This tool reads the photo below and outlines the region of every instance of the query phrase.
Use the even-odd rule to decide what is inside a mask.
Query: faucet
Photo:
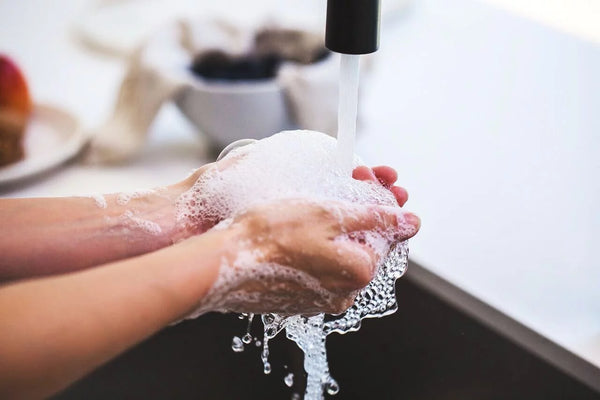
[[[373,53],[378,49],[379,45],[380,7],[380,0],[327,0],[326,33],[325,44],[328,49],[335,52],[345,54],[352,54],[356,55]]]

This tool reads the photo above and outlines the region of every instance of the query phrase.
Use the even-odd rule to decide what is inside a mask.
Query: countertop
[[[595,256],[595,241],[600,235],[600,157],[600,46],[571,37],[480,3],[466,0],[449,2],[431,0],[418,2],[410,15],[386,32],[371,84],[364,100],[368,120],[357,146],[368,161],[397,166],[400,181],[412,195],[407,206],[421,215],[424,227],[411,244],[411,257],[420,264],[478,298],[600,367],[600,263]]]
[[[361,100],[364,113],[356,150],[370,164],[388,164],[399,170],[399,181],[412,195],[407,206],[423,218],[422,232],[411,243],[411,258],[422,266],[559,345],[600,368],[600,263],[595,256],[595,241],[600,235],[600,142],[600,46],[473,0],[416,0],[409,10],[385,21],[380,48]],[[41,0],[0,3],[0,50],[16,57],[27,73],[36,101],[58,104],[77,114],[85,126],[94,126],[109,114],[124,66],[112,57],[100,56],[80,46],[67,27],[84,10],[85,2],[62,0],[49,7]],[[157,119],[142,157],[129,166],[104,168],[72,164],[27,184],[0,190],[1,197],[74,195],[140,189],[174,182],[208,159],[206,148],[192,127],[170,106],[166,106]]]

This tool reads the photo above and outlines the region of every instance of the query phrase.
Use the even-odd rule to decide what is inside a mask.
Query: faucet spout
[[[326,34],[325,43],[327,48],[335,52],[346,54],[366,54],[375,52],[379,46],[380,6],[380,0],[327,0]]]

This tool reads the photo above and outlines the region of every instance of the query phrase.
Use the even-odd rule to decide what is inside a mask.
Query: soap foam
[[[285,131],[254,143],[234,150],[227,155],[226,160],[232,160],[230,165],[221,170],[216,164],[203,174],[189,191],[184,194],[178,202],[180,220],[186,220],[190,217],[198,221],[212,221],[217,222],[231,218],[254,206],[282,199],[307,199],[319,201],[332,201],[349,202],[355,204],[375,204],[391,206],[397,206],[394,196],[379,184],[352,179],[336,158],[336,140],[326,135],[312,131]],[[360,165],[359,159],[355,157],[354,166]]]
[[[94,201],[97,207],[103,209],[107,208],[107,202],[104,196],[100,194],[94,194],[96,195],[92,195],[91,197]]]
[[[128,210],[121,216],[125,224],[135,229],[138,229],[146,233],[153,235],[157,235],[161,234],[162,230],[159,224],[155,223],[155,222],[138,217],[134,211]]]
[[[253,207],[284,199],[313,201],[328,205],[328,211],[341,221],[349,208],[370,205],[399,208],[391,192],[378,183],[353,179],[337,155],[336,140],[322,133],[311,131],[286,131],[243,147],[235,149],[217,164],[212,165],[178,201],[178,219],[184,223],[204,223],[210,221],[217,225],[213,229],[226,228],[236,216]],[[364,231],[341,234],[335,241],[358,241],[369,247],[381,260],[374,280],[357,295],[355,303],[342,315],[326,319],[322,313],[312,317],[269,314],[262,315],[264,330],[262,360],[266,374],[272,369],[268,360],[268,341],[285,328],[287,338],[295,341],[305,353],[305,369],[308,375],[305,399],[322,399],[323,390],[330,394],[338,393],[339,387],[329,373],[325,348],[325,337],[332,332],[342,333],[357,330],[363,318],[383,316],[397,310],[394,288],[395,280],[405,272],[408,247],[405,242],[392,246],[394,239],[391,232]],[[209,310],[235,311],[236,306],[268,309],[275,303],[279,309],[293,309],[299,299],[281,294],[270,295],[245,289],[243,283],[256,280],[257,275],[267,285],[284,282],[298,285],[304,290],[308,289],[315,294],[313,306],[318,310],[330,305],[334,295],[321,286],[319,281],[308,274],[287,266],[260,262],[260,254],[242,251],[233,262],[223,260],[217,280],[206,297],[206,302],[190,317],[195,317]],[[415,229],[402,221],[402,213],[397,213],[400,229]],[[353,168],[361,164],[359,158],[353,157]]]
[[[178,199],[178,218],[181,223],[192,221],[201,225],[210,220],[217,225],[212,229],[226,228],[234,218],[252,207],[280,200],[318,202],[340,221],[355,207],[359,213],[364,205],[378,205],[399,209],[392,193],[377,182],[361,181],[352,178],[337,155],[336,140],[325,134],[312,131],[301,130],[282,132],[249,145],[232,150],[222,161],[213,165],[200,176],[191,189]],[[216,282],[210,290],[202,307],[192,315],[199,315],[206,310],[238,311],[224,300],[243,305],[253,304],[256,310],[260,309],[260,301],[264,303],[262,309],[270,307],[265,294],[261,300],[256,295],[237,288],[244,287],[244,283],[260,277],[273,283],[281,281],[289,282],[315,293],[315,302],[311,306],[318,310],[325,305],[332,307],[334,295],[321,286],[315,278],[294,268],[279,265],[259,262],[260,254],[240,251],[233,263],[224,261]],[[337,240],[359,241],[367,246],[381,259],[385,257],[393,240],[390,232],[375,232],[367,231],[341,235]],[[285,307],[286,298],[281,297],[271,299],[280,302],[280,312],[290,313],[294,304]],[[355,156],[354,166],[360,165],[360,160]],[[402,214],[398,212],[398,218],[402,220]]]

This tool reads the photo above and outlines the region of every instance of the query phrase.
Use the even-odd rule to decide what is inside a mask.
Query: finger
[[[373,278],[378,258],[368,246],[359,244],[349,239],[336,239],[338,240],[328,242],[326,246],[320,250],[321,256],[325,258],[331,269],[324,275],[325,269],[319,271],[321,281],[329,290],[355,290],[365,287]]]
[[[388,188],[396,182],[398,177],[397,172],[392,168],[388,166],[379,166],[371,168],[377,178],[384,186]]]
[[[408,193],[404,188],[397,186],[391,186],[390,190],[396,199],[398,203],[401,207],[407,202],[408,198]]]
[[[369,231],[374,231],[383,232],[387,234],[393,235],[394,240],[405,240],[415,235],[418,231],[420,227],[420,219],[415,215],[396,207],[378,206],[360,206],[350,207],[346,206],[342,210],[343,219],[342,224],[346,232]]]
[[[365,181],[369,181],[378,182],[377,178],[374,173],[369,167],[365,166],[361,166],[357,167],[353,170],[352,177],[357,180]]]

